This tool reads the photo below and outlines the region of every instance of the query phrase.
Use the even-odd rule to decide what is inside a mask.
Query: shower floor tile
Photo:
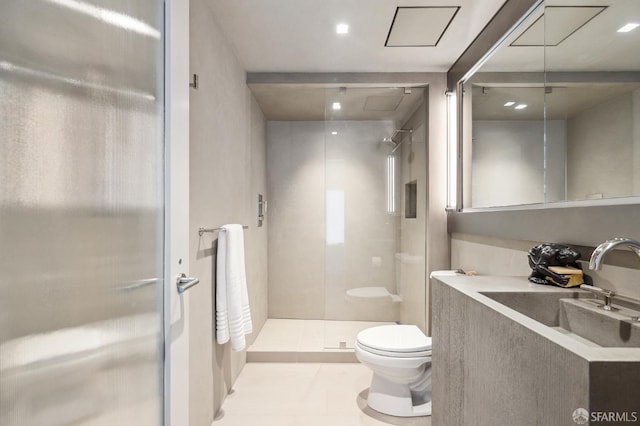
[[[315,320],[280,319],[268,319],[255,341],[247,351],[248,362],[357,362],[353,350],[357,333],[364,329],[378,325],[393,324],[389,322]]]

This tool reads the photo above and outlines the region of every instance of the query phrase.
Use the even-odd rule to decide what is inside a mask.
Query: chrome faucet
[[[591,256],[589,263],[589,270],[600,270],[605,257],[608,252],[620,245],[625,245],[640,257],[640,241],[627,238],[618,237],[606,241],[597,246]],[[604,304],[601,308],[607,311],[617,310],[618,309],[611,306],[611,300],[616,294],[614,292],[596,287],[582,284],[581,288],[600,295],[604,296]],[[640,321],[640,316],[632,316],[630,320],[636,322]]]
[[[600,270],[603,261],[606,254],[614,248],[620,245],[625,245],[636,253],[640,258],[640,241],[634,240],[633,239],[617,237],[606,241],[597,246],[591,256],[589,263],[589,270]]]

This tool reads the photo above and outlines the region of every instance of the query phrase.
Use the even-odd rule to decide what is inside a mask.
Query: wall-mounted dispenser
[[[257,201],[257,227],[261,227],[265,219],[265,215],[267,211],[267,202],[264,198],[262,194],[258,194]]]

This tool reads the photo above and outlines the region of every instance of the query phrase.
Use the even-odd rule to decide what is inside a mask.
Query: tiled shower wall
[[[399,319],[399,306],[386,306],[349,300],[345,292],[352,288],[374,286],[386,287],[390,293],[397,294],[396,273],[397,264],[399,216],[387,212],[387,159],[392,147],[382,142],[383,138],[391,136],[395,124],[390,121],[366,121],[330,122],[331,129],[323,121],[312,122],[267,122],[267,158],[269,205],[269,318],[278,318],[394,321]]]

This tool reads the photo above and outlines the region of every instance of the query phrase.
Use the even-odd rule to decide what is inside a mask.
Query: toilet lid
[[[420,329],[414,325],[384,325],[366,329],[360,332],[357,336],[357,342],[364,346],[386,352],[407,353],[430,351],[432,346],[431,338],[424,335]]]

